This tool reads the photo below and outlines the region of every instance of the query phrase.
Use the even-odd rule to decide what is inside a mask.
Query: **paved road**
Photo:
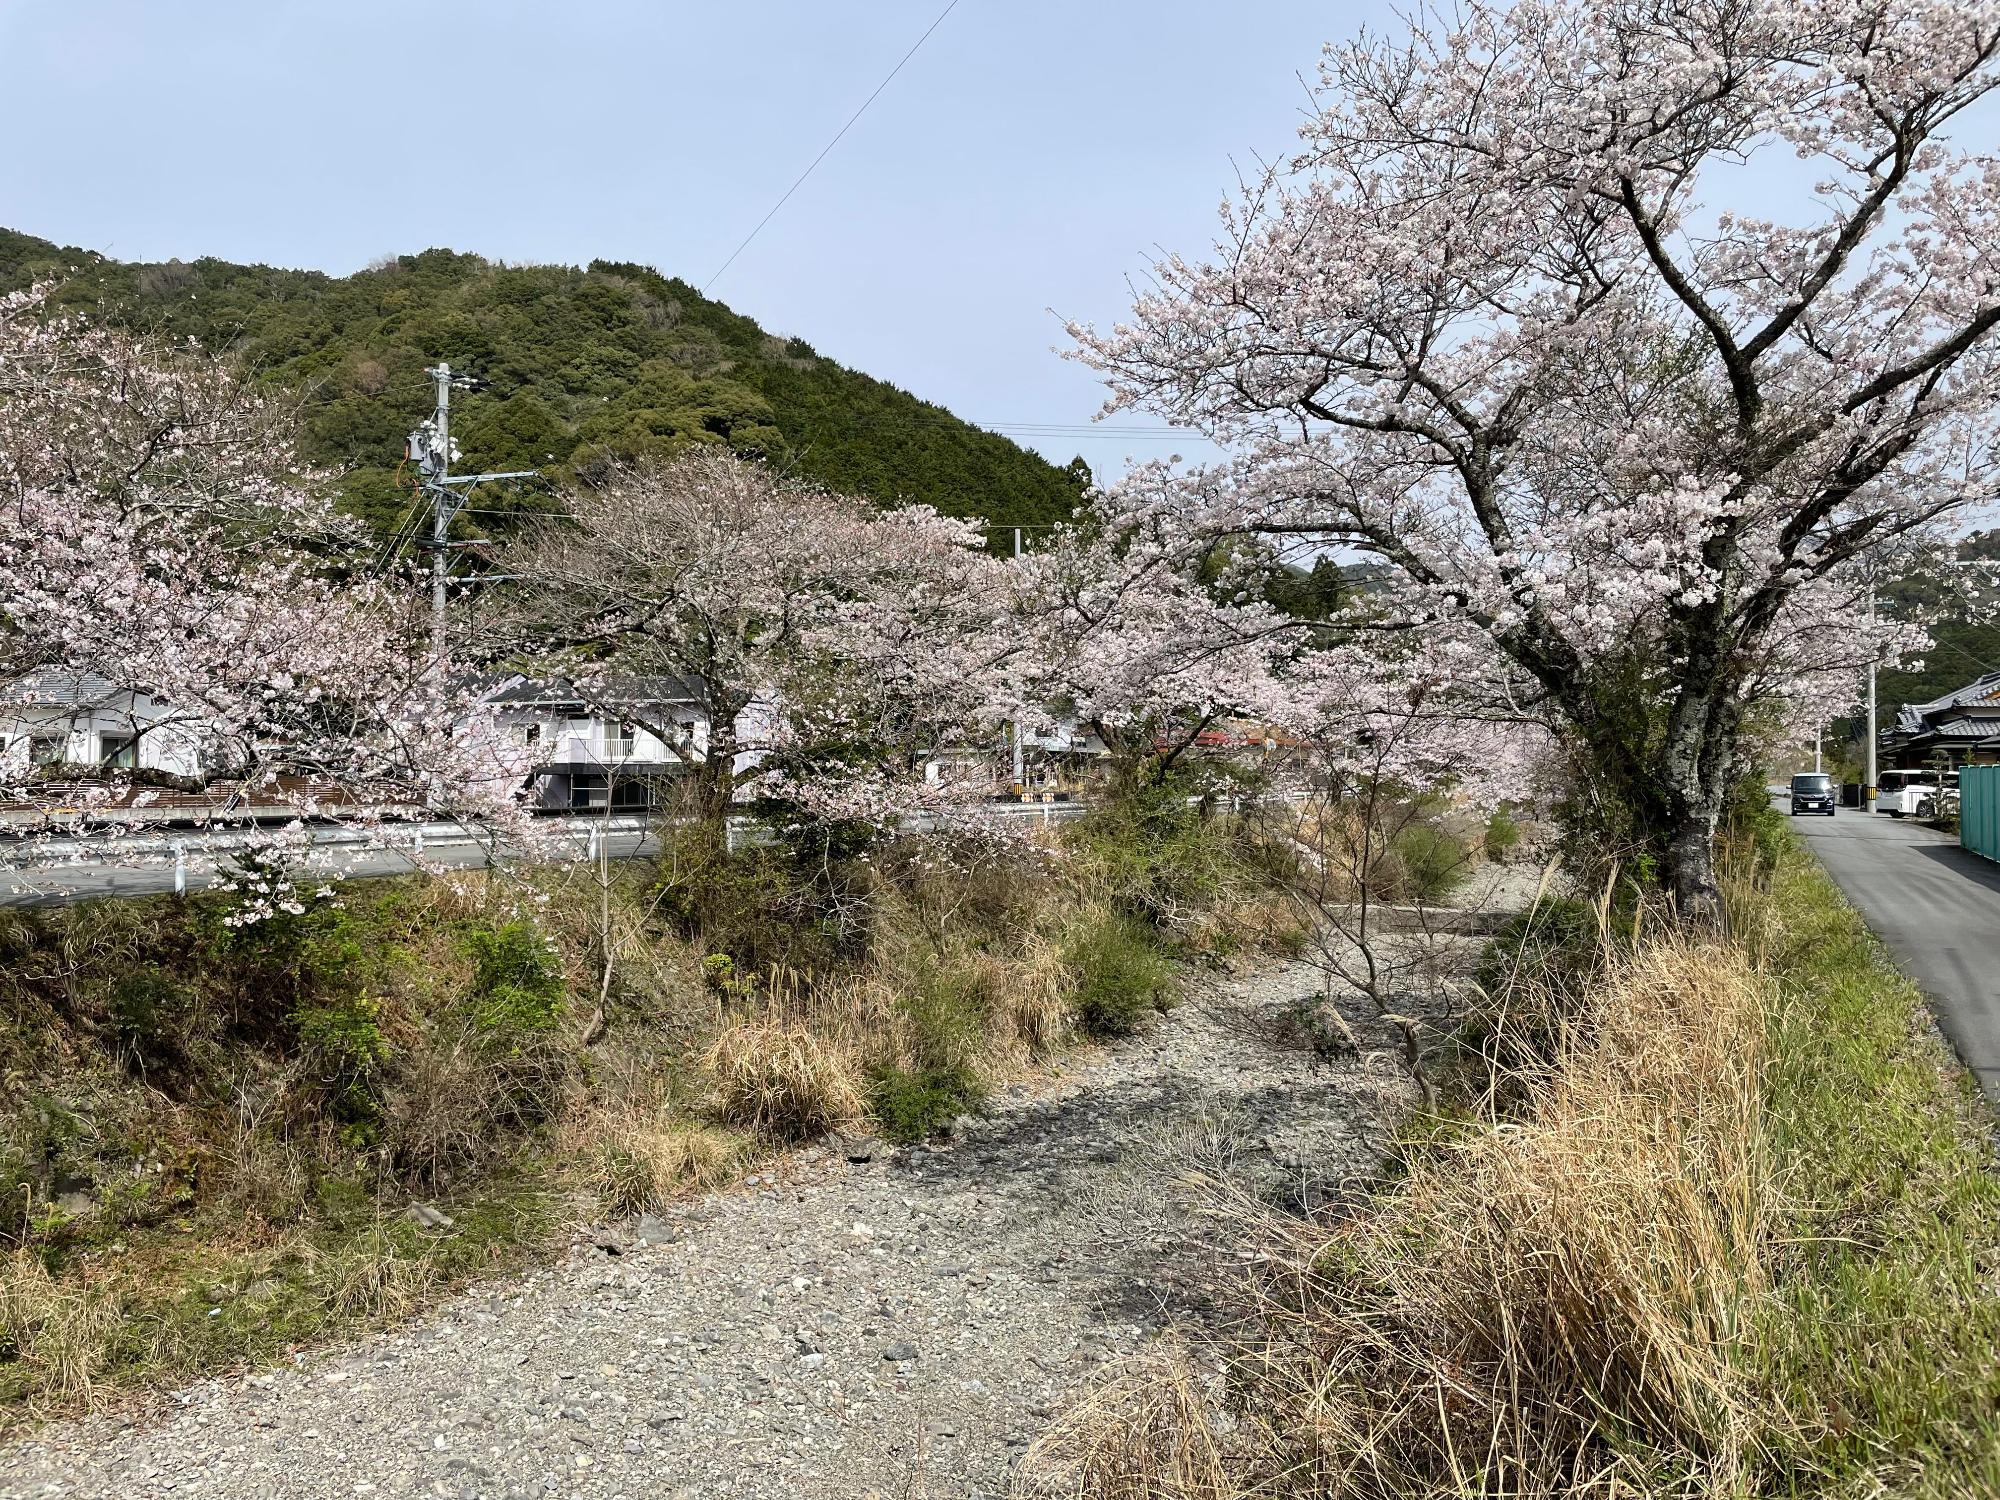
[[[1991,1099],[2000,1104],[2000,866],[1960,848],[1955,837],[1905,820],[1844,809],[1834,818],[1807,816],[1794,820],[1813,851],[1888,948],[1900,967],[1929,994],[1940,1027]]]

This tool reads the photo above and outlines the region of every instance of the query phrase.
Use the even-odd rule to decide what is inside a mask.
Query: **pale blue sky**
[[[135,260],[208,255],[347,273],[384,254],[444,246],[516,261],[637,260],[703,284],[941,10],[946,0],[774,0],[703,5],[607,0],[1,0],[0,224]],[[1102,402],[1096,377],[1052,352],[1066,341],[1054,313],[1111,322],[1128,308],[1127,284],[1162,247],[1197,254],[1213,241],[1216,208],[1241,162],[1290,150],[1322,42],[1396,22],[1385,0],[964,0],[713,291],[766,326],[989,425],[1087,423]],[[1733,207],[1762,211],[1807,197],[1813,169],[1775,151],[1713,187]],[[1060,462],[1079,450],[1105,475],[1129,456],[1204,449],[1134,432],[1028,439]],[[1957,124],[1961,142],[1992,149],[2000,112],[1989,102]]]
[[[942,9],[944,0],[708,4],[521,0],[0,0],[0,56],[10,85],[0,98],[0,224],[129,259],[217,257],[348,272],[383,254],[441,245],[516,261],[637,260],[703,283]],[[1195,252],[1209,244],[1234,159],[1289,149],[1321,42],[1388,17],[1387,6],[1279,0],[964,0],[713,291],[766,326],[986,424],[1088,422],[1102,400],[1095,377],[1057,357],[1060,314],[1110,321],[1128,307],[1127,281],[1162,247]],[[1177,446],[1130,434],[1034,440],[1059,461],[1081,450],[1101,472]]]

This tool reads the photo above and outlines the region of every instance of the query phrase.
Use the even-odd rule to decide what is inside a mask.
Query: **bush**
[[[1083,1028],[1094,1037],[1110,1038],[1133,1034],[1148,1015],[1168,1009],[1174,997],[1172,967],[1144,925],[1132,917],[1110,912],[1089,914],[1066,942],[1062,953],[1073,979],[1073,1004]]]
[[[1427,905],[1442,902],[1461,886],[1470,873],[1470,853],[1456,838],[1434,823],[1417,820],[1398,830],[1390,841],[1389,854],[1398,873],[1397,891],[1404,899]]]
[[[987,1045],[989,1017],[995,1005],[990,988],[992,972],[969,955],[930,955],[917,962],[897,993],[897,1010],[905,1022],[905,1044],[920,1069],[954,1073],[973,1070]]]
[[[317,1074],[321,1087],[339,1112],[350,1121],[371,1118],[375,1109],[374,1088],[389,1046],[380,1026],[381,1003],[365,993],[309,1000],[294,1010],[292,1020],[303,1054]]]
[[[872,1079],[869,1094],[869,1111],[884,1136],[898,1142],[914,1142],[939,1134],[959,1116],[978,1107],[984,1100],[986,1090],[976,1074],[967,1068],[931,1067],[913,1070],[889,1066],[878,1071]]]
[[[563,1013],[566,985],[560,959],[546,936],[530,921],[514,920],[489,930],[473,929],[464,941],[475,966],[471,1010],[475,1024],[483,1031],[503,1037],[550,1031]]]
[[[1508,919],[1490,941],[1475,970],[1475,981],[1491,1000],[1501,1000],[1509,990],[1533,987],[1571,996],[1580,994],[1601,970],[1606,951],[1606,933],[1601,929],[1597,910],[1584,901],[1543,896],[1531,909]]]
[[[1173,929],[1206,907],[1244,875],[1244,858],[1224,823],[1188,805],[1185,786],[1173,781],[1128,792],[1070,824],[1064,837],[1083,865],[1088,883],[1105,891],[1116,910],[1161,929]]]
[[[1519,823],[1508,809],[1502,808],[1494,811],[1489,817],[1482,838],[1484,857],[1495,863],[1502,863],[1513,854],[1522,841],[1522,832]]]

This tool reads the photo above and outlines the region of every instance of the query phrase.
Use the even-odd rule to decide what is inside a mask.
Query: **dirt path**
[[[0,1497],[178,1495],[213,1500],[312,1496],[585,1497],[997,1497],[1049,1411],[1096,1363],[1138,1345],[1170,1323],[1198,1315],[1206,1252],[1174,1186],[1192,1160],[1217,1165],[1267,1197],[1303,1202],[1374,1167],[1382,1118],[1407,1087],[1387,1060],[1323,1063],[1277,1036],[1284,1007],[1316,986],[1309,970],[1281,967],[1206,982],[1152,1033],[1042,1084],[1008,1091],[949,1147],[900,1152],[815,1148],[763,1177],[671,1215],[669,1243],[577,1247],[566,1262],[458,1298],[422,1323],[255,1377],[203,1382],[174,1395],[165,1413],[139,1422],[107,1418],[57,1425],[0,1453]]]

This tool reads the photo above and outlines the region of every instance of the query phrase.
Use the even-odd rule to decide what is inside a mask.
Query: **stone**
[[[637,1219],[634,1232],[636,1242],[645,1245],[663,1245],[677,1242],[681,1236],[679,1230],[650,1212],[641,1214]]]
[[[455,1219],[432,1205],[420,1202],[413,1202],[405,1212],[405,1217],[422,1228],[435,1230],[452,1228],[455,1224]]]
[[[900,1341],[884,1347],[881,1357],[885,1362],[901,1362],[915,1361],[919,1356],[918,1351],[914,1344],[907,1341]]]

